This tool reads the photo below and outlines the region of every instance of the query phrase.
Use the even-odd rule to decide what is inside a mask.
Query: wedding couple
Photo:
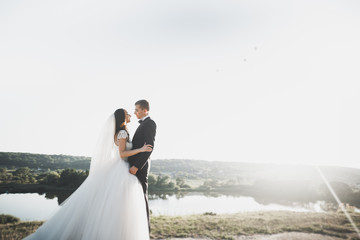
[[[135,103],[135,114],[140,123],[133,137],[131,143],[127,127],[131,117],[125,109],[117,109],[107,120],[103,128],[91,160],[89,175],[76,191],[69,196],[61,205],[59,209],[32,234],[23,239],[30,240],[34,239],[41,240],[90,240],[94,239],[101,240],[144,240],[149,239],[150,226],[147,190],[148,188],[149,157],[153,149],[156,131],[156,124],[149,116],[149,103],[145,100],[140,100]]]

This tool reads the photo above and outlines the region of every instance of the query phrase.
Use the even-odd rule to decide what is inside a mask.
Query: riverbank
[[[76,190],[76,188],[72,187],[61,187],[43,184],[23,184],[10,183],[6,184],[0,184],[0,194],[7,193],[35,193],[54,192],[65,191],[72,192]]]
[[[286,239],[278,237],[285,236],[312,236],[308,234],[316,234],[319,240],[332,239],[347,239],[351,240],[360,239],[346,218],[343,213],[311,213],[280,211],[274,212],[259,212],[228,214],[223,214],[219,215],[210,213],[198,215],[178,216],[174,217],[166,216],[151,216],[151,224],[152,226],[151,239],[215,239],[250,240],[267,239],[275,240]],[[40,221],[33,221],[31,222],[20,222],[12,224],[0,224],[0,239],[21,239],[33,232],[44,222]],[[360,229],[360,213],[351,213],[351,217]],[[302,239],[300,238],[286,238],[289,239]]]

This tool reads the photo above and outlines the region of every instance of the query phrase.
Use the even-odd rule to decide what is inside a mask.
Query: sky
[[[360,114],[359,110],[360,92],[359,58],[360,54],[360,2],[353,0],[209,0],[105,0],[101,1],[77,0],[48,1],[0,0],[0,151],[91,156],[99,131],[106,118],[118,108],[124,108],[133,113],[135,101],[146,98],[150,103],[150,115],[157,124],[157,134],[152,159],[195,159],[199,160],[334,165],[360,168]],[[132,113],[132,121],[129,125],[130,135],[134,133],[138,125],[136,116]]]

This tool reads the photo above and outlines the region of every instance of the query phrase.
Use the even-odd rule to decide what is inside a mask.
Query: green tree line
[[[5,167],[9,169],[15,169],[25,167],[32,169],[37,169],[41,170],[46,169],[54,170],[58,169],[71,168],[86,170],[90,168],[90,157],[79,156],[59,155],[34,154],[30,153],[22,153],[4,152],[0,152],[0,167]]]
[[[0,184],[8,184],[12,183],[19,184],[43,184],[55,186],[77,187],[81,185],[82,182],[86,179],[89,174],[89,170],[83,171],[85,170],[77,170],[73,168],[61,169],[54,171],[50,171],[45,173],[33,172],[30,168],[26,167],[22,167],[15,170],[9,170],[5,168],[0,168]]]
[[[73,169],[75,168],[59,169],[54,171],[42,172],[33,171],[27,167],[23,167],[15,170],[9,170],[6,168],[0,168],[0,184],[9,184],[13,183],[18,184],[42,184],[61,187],[65,187],[76,188],[82,184],[89,175],[89,171],[79,170]],[[188,190],[192,188],[185,183],[184,179],[181,178],[171,179],[171,177],[167,175],[156,175],[150,174],[148,178],[149,187],[149,191],[154,192],[162,192],[166,191],[171,192],[182,190]]]

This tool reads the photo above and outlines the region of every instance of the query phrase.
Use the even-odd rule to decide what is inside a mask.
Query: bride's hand
[[[145,143],[143,147],[141,148],[140,149],[141,152],[151,152],[152,150],[152,145],[148,144]]]

